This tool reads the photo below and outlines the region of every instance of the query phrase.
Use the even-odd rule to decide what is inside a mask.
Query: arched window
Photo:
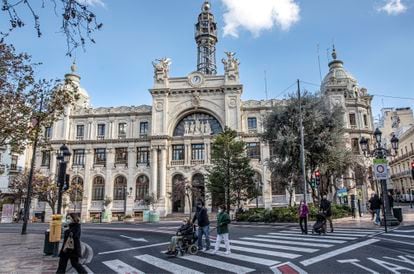
[[[192,178],[192,204],[193,210],[194,212],[196,208],[196,204],[198,200],[202,200],[204,203],[205,199],[205,180],[203,175],[199,173],[196,173]]]
[[[120,175],[115,178],[114,187],[114,200],[125,200],[126,196],[127,180],[124,176]]]
[[[175,212],[179,212],[183,213],[184,212],[185,202],[185,193],[184,193],[182,185],[184,181],[184,176],[180,174],[176,174],[172,179],[172,197],[171,195],[172,201],[172,211]]]
[[[143,200],[145,196],[149,194],[149,180],[147,176],[143,175],[142,175],[138,177],[136,183],[136,200]]]
[[[79,176],[75,176],[74,178],[73,176],[71,183],[71,187],[70,185],[71,190],[69,193],[69,197],[72,203],[73,202],[77,202],[82,201],[83,191],[83,179]]]
[[[173,132],[173,136],[183,136],[204,135],[213,135],[221,133],[223,131],[222,127],[219,122],[216,118],[208,114],[199,112],[200,113],[193,113],[181,119],[181,120],[177,125]]]
[[[103,177],[101,176],[97,176],[93,179],[92,192],[92,200],[96,201],[99,200],[104,200],[105,186],[105,181]]]

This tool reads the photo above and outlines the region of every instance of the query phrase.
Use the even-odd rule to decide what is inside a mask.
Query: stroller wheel
[[[195,245],[191,245],[188,249],[188,253],[192,255],[193,255],[197,254],[198,250],[198,247]]]

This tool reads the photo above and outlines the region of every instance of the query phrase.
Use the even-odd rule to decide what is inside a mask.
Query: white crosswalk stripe
[[[283,244],[287,244],[299,246],[304,246],[321,247],[328,248],[334,246],[331,244],[324,244],[312,242],[312,243],[307,242],[291,241],[276,239],[265,239],[259,238],[245,237],[240,238],[243,240],[247,240],[263,242],[274,243]],[[260,237],[263,235],[256,235],[256,237]]]
[[[141,269],[150,266],[160,269],[159,272],[180,273],[193,273],[198,274],[215,269],[214,273],[249,273],[255,271],[260,271],[261,267],[270,267],[293,259],[301,258],[303,265],[311,264],[315,261],[321,261],[340,252],[341,253],[346,251],[350,248],[357,248],[361,245],[352,241],[363,238],[376,234],[380,231],[373,229],[368,229],[364,230],[345,228],[335,228],[335,232],[327,235],[304,235],[299,232],[298,228],[285,228],[286,230],[242,237],[230,240],[231,254],[224,254],[225,247],[223,243],[219,244],[220,250],[213,255],[212,252],[200,252],[195,255],[186,254],[182,256],[172,259],[163,254],[159,256],[147,254],[135,256],[138,263],[130,265],[120,260],[109,260],[103,262],[107,267],[117,273],[143,274],[148,272]],[[391,237],[410,238],[414,236],[394,233],[396,235],[390,234]],[[371,244],[374,241],[366,240],[363,245]],[[213,247],[215,243],[213,236],[211,240]],[[309,254],[314,254],[313,257],[305,256]],[[325,253],[330,256],[324,256]]]
[[[204,273],[176,264],[166,260],[160,259],[160,258],[149,255],[141,255],[139,256],[135,256],[135,258],[144,262],[148,264],[150,264],[158,268],[160,268],[166,271],[174,273],[196,274],[200,274]]]
[[[315,253],[313,252],[319,251],[319,249],[315,249],[300,247],[287,246],[283,245],[273,244],[267,244],[252,242],[235,240],[231,240],[230,243],[233,244],[247,245],[252,246],[263,247],[267,248],[284,250],[295,251],[309,253]]]
[[[218,260],[210,259],[205,257],[197,256],[183,256],[179,258],[186,260],[198,263],[205,265],[223,270],[234,273],[248,273],[254,271],[256,270],[254,269],[244,267],[233,264],[228,263]]]
[[[144,272],[140,271],[137,269],[121,261],[122,260],[114,259],[116,260],[104,261],[103,264],[104,264],[112,270],[116,272],[116,273],[123,274],[127,273],[136,274],[144,274]]]

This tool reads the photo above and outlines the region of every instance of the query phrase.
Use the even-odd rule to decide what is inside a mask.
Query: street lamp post
[[[65,144],[63,144],[60,148],[57,157],[58,163],[59,161],[58,178],[58,199],[57,210],[57,214],[61,214],[62,202],[63,187],[65,182],[66,174],[67,164],[69,161],[71,154],[69,150]]]
[[[124,203],[124,213],[126,217],[127,213],[126,215],[127,204],[127,197],[132,194],[132,187],[129,188],[129,192],[127,192],[127,187],[125,184],[124,189],[125,194]]]
[[[391,151],[387,149],[382,146],[382,133],[377,127],[373,135],[374,135],[376,143],[374,150],[370,152],[368,145],[368,141],[366,138],[362,137],[360,141],[361,148],[365,155],[368,155],[376,158],[377,159],[386,159],[387,156],[392,156]],[[392,215],[389,201],[388,197],[387,182],[385,178],[380,180],[381,187],[383,204],[384,212],[384,223],[386,233],[388,225],[393,226],[399,224],[399,221]],[[399,139],[394,135],[391,139],[392,150],[397,154],[398,148]]]

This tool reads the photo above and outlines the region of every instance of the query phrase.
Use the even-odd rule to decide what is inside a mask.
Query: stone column
[[[135,161],[135,151],[134,147],[129,147],[128,150],[128,169],[127,192],[130,194],[128,195],[127,196],[126,211],[126,215],[130,215],[133,216],[134,212],[133,210],[135,197],[135,178],[134,178],[136,166]]]
[[[93,157],[92,150],[90,149],[86,149],[85,152],[85,163],[83,187],[83,195],[81,211],[81,221],[84,222],[88,222],[90,217],[89,210],[91,205],[92,197],[92,186],[93,182],[92,177],[90,173],[93,163]]]
[[[160,194],[161,197],[165,197],[166,195],[166,171],[167,165],[166,167],[167,161],[167,150],[165,146],[161,151],[160,167],[160,185],[161,189]]]
[[[267,167],[265,164],[263,167],[262,183],[263,182],[263,199],[264,207],[269,210],[272,206],[272,199],[271,178],[271,172]],[[261,143],[260,148],[261,146],[261,158],[264,159],[268,159],[270,156],[269,149],[269,145],[267,144]]]
[[[105,196],[111,199],[112,203],[109,204],[106,209],[106,213],[108,216],[108,221],[111,222],[112,220],[112,212],[113,198],[114,181],[112,177],[112,169],[108,167],[113,167],[114,165],[114,160],[115,156],[113,147],[106,150],[107,156],[106,168],[105,189]]]
[[[157,165],[158,161],[158,153],[157,148],[152,148],[151,155],[151,186],[150,195],[152,192],[155,196],[157,193],[157,187],[158,177],[157,179],[158,167]]]

